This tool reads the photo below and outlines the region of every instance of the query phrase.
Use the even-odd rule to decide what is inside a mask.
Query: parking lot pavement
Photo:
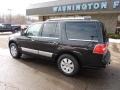
[[[111,58],[112,62],[106,69],[96,70],[81,70],[79,74],[74,77],[67,77],[61,74],[58,70],[56,66],[53,62],[51,62],[41,59],[34,58],[26,56],[23,56],[21,59],[17,60],[14,59],[10,56],[9,51],[7,46],[8,40],[8,36],[10,35],[0,35],[0,90],[120,90],[120,44],[116,43],[110,43],[109,49],[111,53]]]

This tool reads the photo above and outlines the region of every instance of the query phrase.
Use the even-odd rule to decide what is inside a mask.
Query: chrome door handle
[[[59,43],[55,42],[50,42],[49,44],[53,45],[57,45]]]

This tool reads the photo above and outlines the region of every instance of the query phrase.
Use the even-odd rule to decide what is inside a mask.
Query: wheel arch
[[[80,52],[78,56],[78,52],[70,51],[64,50],[66,51],[61,51],[57,53],[57,54],[53,56],[54,61],[56,62],[61,55],[66,54],[72,55],[74,58],[75,56],[75,58],[81,66],[81,54]]]
[[[9,41],[9,48],[10,46],[11,43],[15,43],[17,46],[17,42],[13,40]]]
[[[20,58],[22,54],[20,46],[19,48],[18,45],[16,41],[12,40],[10,41],[9,42],[9,49],[11,54],[13,58]],[[16,49],[17,54],[15,55],[16,56],[12,55],[11,50],[12,45],[16,45],[14,46]]]

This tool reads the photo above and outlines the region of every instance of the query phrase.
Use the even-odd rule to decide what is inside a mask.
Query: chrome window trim
[[[98,40],[91,40],[79,39],[69,39],[67,40],[76,41],[80,41],[91,42],[98,42]]]
[[[41,37],[39,38],[50,39],[58,39],[60,38],[52,37]]]

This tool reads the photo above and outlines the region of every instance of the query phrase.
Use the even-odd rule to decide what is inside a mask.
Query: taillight
[[[97,44],[94,49],[93,52],[93,53],[98,54],[105,54],[107,51],[108,44]]]

